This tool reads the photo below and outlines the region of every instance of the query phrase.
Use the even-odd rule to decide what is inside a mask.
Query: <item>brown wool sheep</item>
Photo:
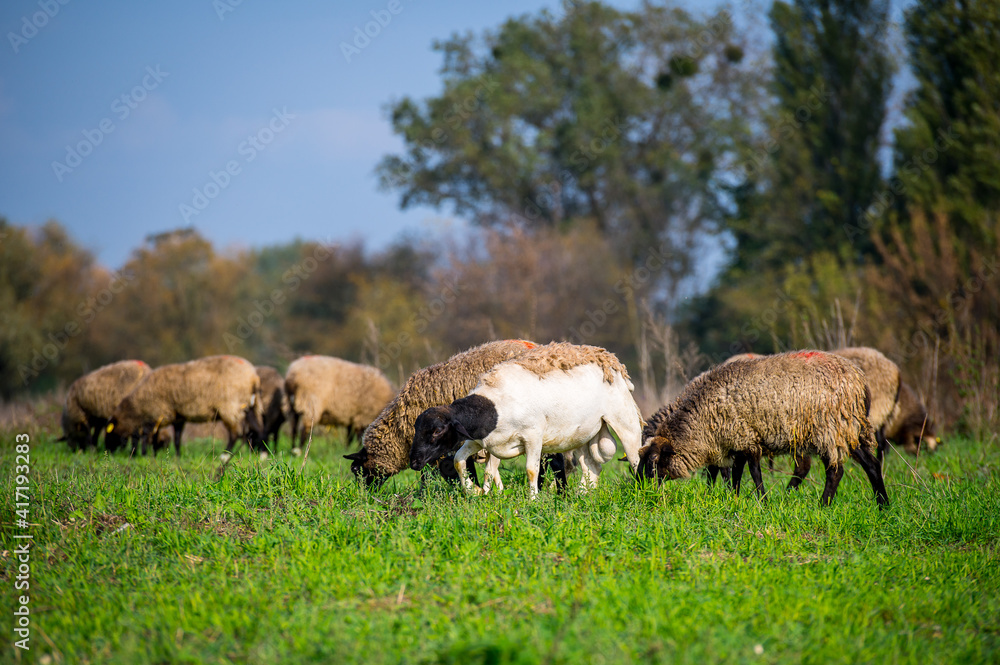
[[[399,392],[364,432],[362,450],[344,457],[352,461],[352,472],[369,486],[409,468],[409,455],[414,435],[414,424],[417,416],[430,407],[444,405],[466,396],[478,385],[481,376],[500,363],[516,358],[536,346],[533,342],[518,340],[507,340],[486,343],[457,354],[449,359],[422,369],[411,375]],[[442,465],[442,472],[447,471],[447,465]]]
[[[262,404],[263,419],[262,424],[264,444],[272,440],[272,452],[276,452],[279,432],[289,410],[288,400],[285,391],[285,379],[275,368],[267,366],[255,366],[256,370],[261,382]]]
[[[901,384],[899,367],[878,350],[868,347],[846,347],[830,352],[848,359],[861,369],[871,393],[871,404],[869,414],[869,420],[875,433],[877,444],[877,460],[882,464],[885,448],[884,427],[898,410],[897,403]],[[788,485],[789,490],[798,487],[807,475],[811,467],[811,459],[806,455],[796,456],[794,469]]]
[[[179,457],[182,432],[186,422],[222,421],[228,431],[229,441],[226,450],[227,454],[231,451],[240,433],[248,428],[250,432],[248,443],[253,449],[262,436],[261,426],[262,406],[259,377],[252,364],[240,357],[225,355],[202,358],[184,363],[165,365],[151,372],[124,398],[115,410],[107,430],[122,439],[147,428],[153,441],[157,440],[159,430],[166,425],[173,425],[175,452]]]
[[[348,441],[371,423],[393,397],[394,391],[388,380],[377,368],[327,356],[309,355],[295,360],[289,367],[284,381],[289,403],[293,442],[298,432],[300,447],[304,445],[317,425],[346,426]]]
[[[152,370],[145,362],[138,360],[125,360],[101,367],[79,378],[70,385],[62,415],[63,439],[67,441],[72,449],[85,448],[90,444],[97,448],[99,435],[105,428],[115,409],[124,397]],[[104,443],[108,448],[108,437]],[[113,438],[112,445],[118,441]]]
[[[935,451],[940,442],[936,437],[934,424],[929,415],[926,407],[914,390],[905,382],[901,384],[897,411],[885,426],[885,438],[904,448],[906,452],[916,455],[921,448],[925,448],[931,452]]]
[[[651,419],[642,433],[645,446],[640,452],[640,477],[683,478],[704,465],[733,466],[733,480],[737,490],[744,462],[751,462],[750,470],[760,495],[764,492],[758,463],[762,454],[803,452],[819,455],[826,467],[826,485],[820,502],[827,505],[835,495],[846,457],[852,457],[865,469],[880,507],[889,503],[880,469],[875,457],[876,441],[867,415],[871,397],[863,374],[853,363],[836,355],[818,351],[796,351],[721,365],[693,379],[674,402]]]

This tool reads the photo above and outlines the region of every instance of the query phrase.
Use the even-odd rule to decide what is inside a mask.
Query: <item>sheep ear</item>
[[[474,438],[459,421],[453,419],[450,423],[451,427],[467,440],[473,440]]]
[[[673,454],[673,449],[669,439],[661,436],[656,436],[651,439],[649,445],[657,447],[661,453]]]
[[[362,449],[354,453],[346,454],[343,457],[346,459],[353,461],[359,461],[364,462],[367,458],[367,449]]]

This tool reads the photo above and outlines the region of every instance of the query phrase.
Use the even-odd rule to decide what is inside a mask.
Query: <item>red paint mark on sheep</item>
[[[519,342],[525,346],[526,348],[531,349],[535,348],[537,346],[535,343],[525,340],[510,340],[512,341]]]
[[[825,355],[821,352],[815,351],[804,351],[792,354],[792,357],[799,357],[807,360],[816,356],[820,356]]]

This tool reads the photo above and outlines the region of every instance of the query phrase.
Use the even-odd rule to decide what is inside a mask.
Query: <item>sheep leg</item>
[[[558,453],[548,458],[549,466],[553,469],[557,487],[557,492],[565,492],[568,486],[568,482],[566,470],[566,458],[564,453]]]
[[[884,427],[876,431],[875,435],[877,446],[877,461],[881,469],[884,463],[885,452],[888,446],[888,441],[884,433]]]
[[[181,438],[183,429],[185,424],[185,420],[178,420],[173,423],[174,433],[174,444],[176,456],[180,458],[181,450]]]
[[[759,496],[763,499],[765,496],[765,491],[762,479],[760,462],[760,458],[754,455],[747,454],[746,457],[748,469],[756,487]]]
[[[717,466],[713,465],[706,466],[706,475],[707,483],[709,487],[714,486],[718,475],[721,469]]]
[[[484,479],[482,489],[483,494],[489,493],[494,486],[497,488],[497,492],[502,492],[504,488],[498,470],[500,462],[500,458],[490,455],[485,466],[484,475]]]
[[[466,493],[476,495],[482,494],[483,490],[472,482],[468,475],[466,467],[466,461],[470,456],[475,455],[483,447],[475,441],[469,440],[463,445],[455,455],[454,462],[455,469],[459,477],[459,481]]]
[[[523,438],[526,461],[526,469],[529,487],[530,498],[533,500],[537,497],[542,442],[540,437],[535,437],[531,439]]]
[[[291,423],[291,436],[290,436],[292,448],[296,448],[296,439],[298,435],[299,425],[299,413],[292,408],[290,416],[291,415],[290,421]]]
[[[811,455],[804,453],[798,453],[794,455],[795,467],[793,471],[792,477],[789,482],[786,489],[790,490],[797,489],[808,474],[811,468]]]
[[[582,477],[580,485],[580,490],[585,493],[597,487],[600,472],[602,465],[602,461],[596,459],[591,455],[589,449],[579,456]]]
[[[887,506],[889,502],[881,470],[881,466],[877,459],[863,446],[859,446],[851,451],[851,456],[859,463],[866,473],[872,486],[878,506],[882,509]]]
[[[844,472],[844,468],[842,464],[835,465],[826,461],[826,480],[824,489],[820,503],[822,507],[830,504],[837,491],[838,486]]]
[[[731,484],[736,496],[739,496],[740,487],[746,461],[742,454],[737,453],[734,457],[734,462],[731,471]]]

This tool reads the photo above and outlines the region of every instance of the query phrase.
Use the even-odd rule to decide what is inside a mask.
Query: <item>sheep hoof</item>
[[[292,455],[297,457],[301,455],[301,449],[298,447],[294,447],[291,451]]]
[[[232,455],[227,451],[223,452],[220,456],[220,460],[224,463],[226,463],[231,459]]]

